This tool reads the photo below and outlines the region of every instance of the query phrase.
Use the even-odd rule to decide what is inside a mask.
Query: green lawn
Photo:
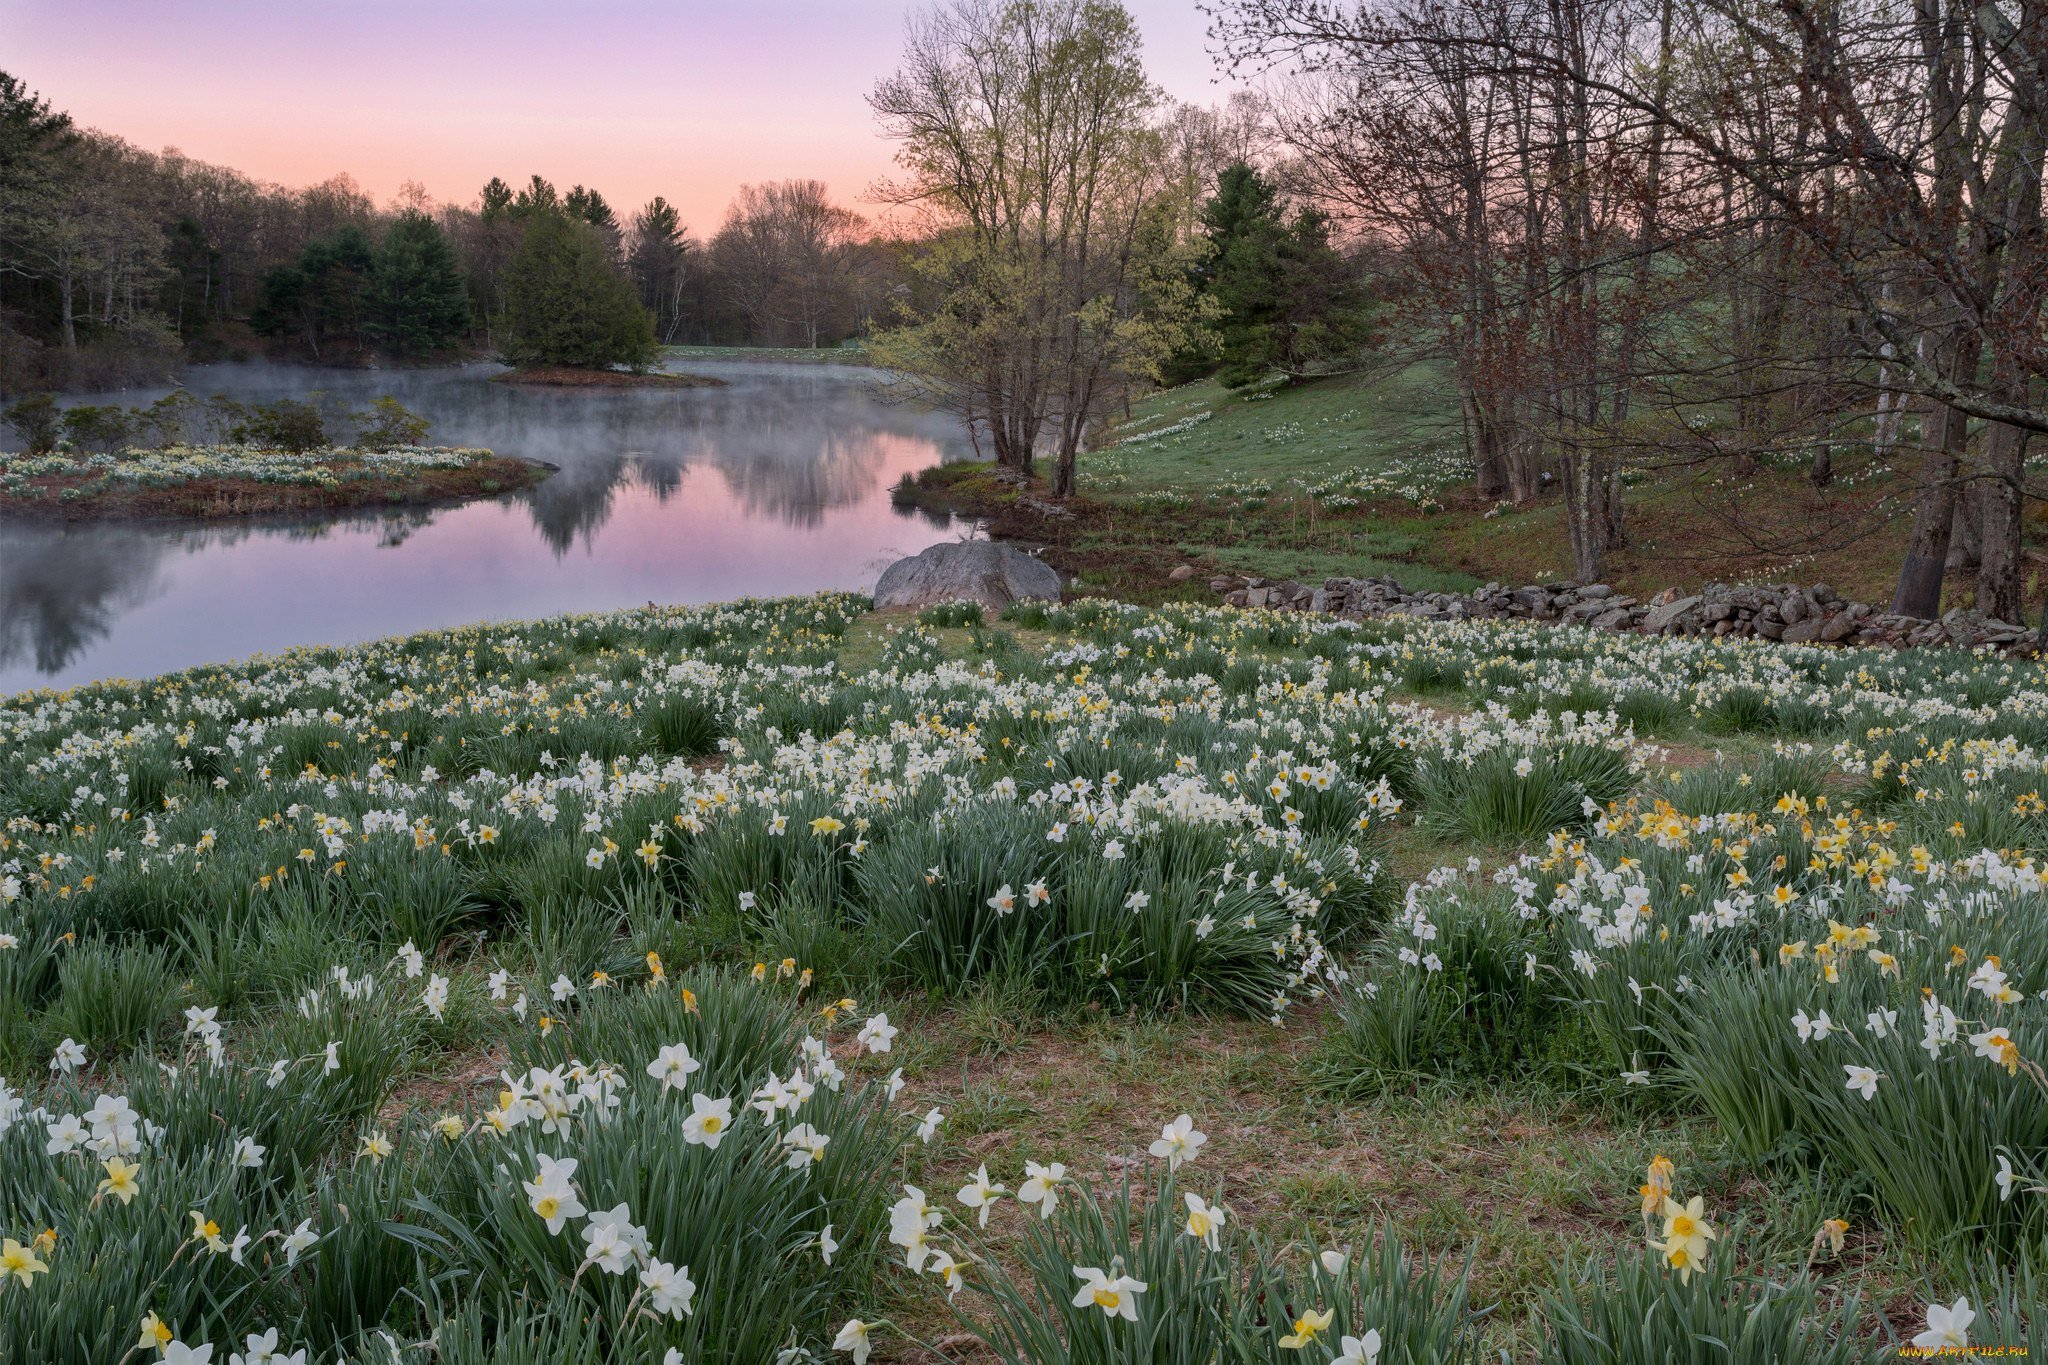
[[[1231,392],[1209,379],[1166,390],[1132,406],[1130,419],[1112,429],[1100,450],[1085,455],[1080,466],[1083,487],[1142,489],[1195,488],[1263,479],[1277,487],[1290,479],[1311,482],[1354,467],[1397,472],[1419,453],[1456,449],[1462,436],[1449,377],[1441,365],[1416,364],[1387,377],[1338,377],[1290,387]],[[1191,421],[1195,424],[1174,435],[1132,440]]]

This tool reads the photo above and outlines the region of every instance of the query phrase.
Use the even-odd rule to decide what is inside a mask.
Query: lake
[[[492,383],[493,364],[430,370],[339,370],[255,363],[192,367],[184,383],[195,395],[265,401],[319,391],[353,409],[387,393],[433,421],[432,443],[479,446],[560,466],[548,480],[514,494],[454,507],[382,511],[279,523],[46,523],[0,518],[0,692],[137,676],[308,644],[340,644],[488,619],[870,587],[885,564],[967,530],[949,518],[892,507],[888,490],[904,473],[972,455],[958,419],[883,403],[870,393],[873,372],[857,366],[760,361],[692,361],[675,367],[725,380],[722,388],[560,390]],[[67,400],[147,404],[167,390],[136,389]]]

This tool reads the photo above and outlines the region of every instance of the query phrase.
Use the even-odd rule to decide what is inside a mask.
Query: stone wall
[[[1492,582],[1470,594],[1411,592],[1391,578],[1329,578],[1316,588],[1293,582],[1219,575],[1209,585],[1231,605],[1327,613],[1355,619],[1396,615],[1439,620],[1520,619],[1654,635],[1759,637],[1791,643],[1836,643],[1898,647],[1938,645],[2032,653],[2037,643],[2036,631],[1959,608],[1936,621],[1895,615],[1866,603],[1846,601],[1825,584],[1732,586],[1712,583],[1687,596],[1674,587],[1647,601],[1620,594],[1608,585],[1555,582],[1511,588]]]

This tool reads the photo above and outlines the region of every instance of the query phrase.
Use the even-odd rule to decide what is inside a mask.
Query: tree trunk
[[[1908,548],[1891,605],[1892,613],[1931,619],[1940,615],[1940,605],[1954,522],[1957,497],[1956,478],[1967,430],[1967,418],[1954,408],[1943,406],[1937,412],[1924,445],[1919,477],[1920,485]]]
[[[1984,441],[1984,478],[1976,491],[1981,513],[1981,559],[1976,606],[1989,615],[2012,624],[2023,622],[2023,585],[2021,567],[2024,460],[2028,434],[2020,428],[2001,423],[1990,426]]]

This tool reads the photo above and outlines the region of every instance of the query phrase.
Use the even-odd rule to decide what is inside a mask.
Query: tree
[[[2043,152],[2048,145],[2048,11],[2019,0],[1770,0],[1369,0],[1231,0],[1218,6],[1218,37],[1233,59],[1290,62],[1330,76],[1323,118],[1303,121],[1304,141],[1372,153],[1373,139],[1320,137],[1322,131],[1369,127],[1408,156],[1380,158],[1398,184],[1426,167],[1466,168],[1465,212],[1440,230],[1490,265],[1456,269],[1481,304],[1507,306],[1495,359],[1524,377],[1524,410],[1556,450],[1576,545],[1593,559],[1619,521],[1614,452],[1642,424],[1646,399],[1681,393],[1689,413],[1667,401],[1665,430],[1690,443],[1709,410],[1732,413],[1735,439],[1713,454],[1741,471],[1774,447],[1812,446],[1813,483],[1826,484],[1841,451],[1860,445],[1882,464],[1915,433],[1919,441],[1910,538],[1892,606],[1910,616],[1938,615],[1951,565],[1978,563],[1977,604],[2008,621],[2019,617],[2027,439],[2048,429],[2048,347],[2040,315],[2048,287],[2048,240],[2041,223]],[[1684,327],[1670,321],[1672,279],[1683,282]],[[1333,176],[1369,196],[1370,174]]]
[[[632,285],[616,267],[608,244],[598,228],[558,210],[533,213],[507,270],[506,358],[514,364],[606,368],[618,365],[645,367],[655,356],[655,339],[651,317],[635,296]]]
[[[470,324],[466,283],[446,236],[430,218],[416,210],[407,210],[388,228],[372,262],[371,301],[365,330],[379,343],[398,354],[416,356],[448,348],[458,342]]]
[[[1039,442],[1049,434],[1056,455],[1055,492],[1072,493],[1075,456],[1091,423],[1125,384],[1157,376],[1165,359],[1188,342],[1202,312],[1185,275],[1188,258],[1175,227],[1185,214],[1154,117],[1162,98],[1144,75],[1137,28],[1122,6],[1109,0],[954,0],[913,20],[902,68],[869,96],[907,174],[889,196],[933,218],[933,246],[922,255],[904,326],[877,338],[877,347],[922,397],[960,412],[975,432],[989,436],[999,462],[1029,474]]]
[[[634,216],[627,266],[643,305],[653,315],[657,334],[664,343],[672,340],[681,321],[687,257],[691,244],[676,208],[657,195]]]
[[[504,273],[521,235],[513,191],[501,178],[493,177],[480,191],[477,206],[467,225],[464,238],[464,255],[472,294],[473,312],[483,320],[487,337],[505,309]]]
[[[1207,292],[1220,308],[1215,323],[1219,336],[1220,378],[1228,387],[1243,388],[1278,372],[1296,380],[1355,353],[1366,340],[1366,311],[1350,266],[1329,242],[1329,219],[1313,207],[1300,209],[1288,223],[1273,185],[1249,166],[1240,162],[1222,172],[1217,193],[1204,208],[1203,227],[1212,254],[1204,270]]]
[[[557,192],[551,182],[536,174],[531,176],[528,185],[519,192],[512,202],[512,210],[517,216],[524,217],[555,211],[563,207]]]
[[[863,220],[851,211],[831,203],[825,184],[814,180],[795,180],[742,186],[709,250],[728,302],[746,318],[755,342],[770,343],[786,338],[816,348],[827,335],[849,328],[850,277]]]
[[[263,279],[261,301],[251,320],[256,330],[267,335],[300,337],[316,358],[323,355],[322,346],[360,344],[371,305],[376,254],[365,232],[352,225],[341,228],[332,238],[308,243],[296,263],[271,270]]]

